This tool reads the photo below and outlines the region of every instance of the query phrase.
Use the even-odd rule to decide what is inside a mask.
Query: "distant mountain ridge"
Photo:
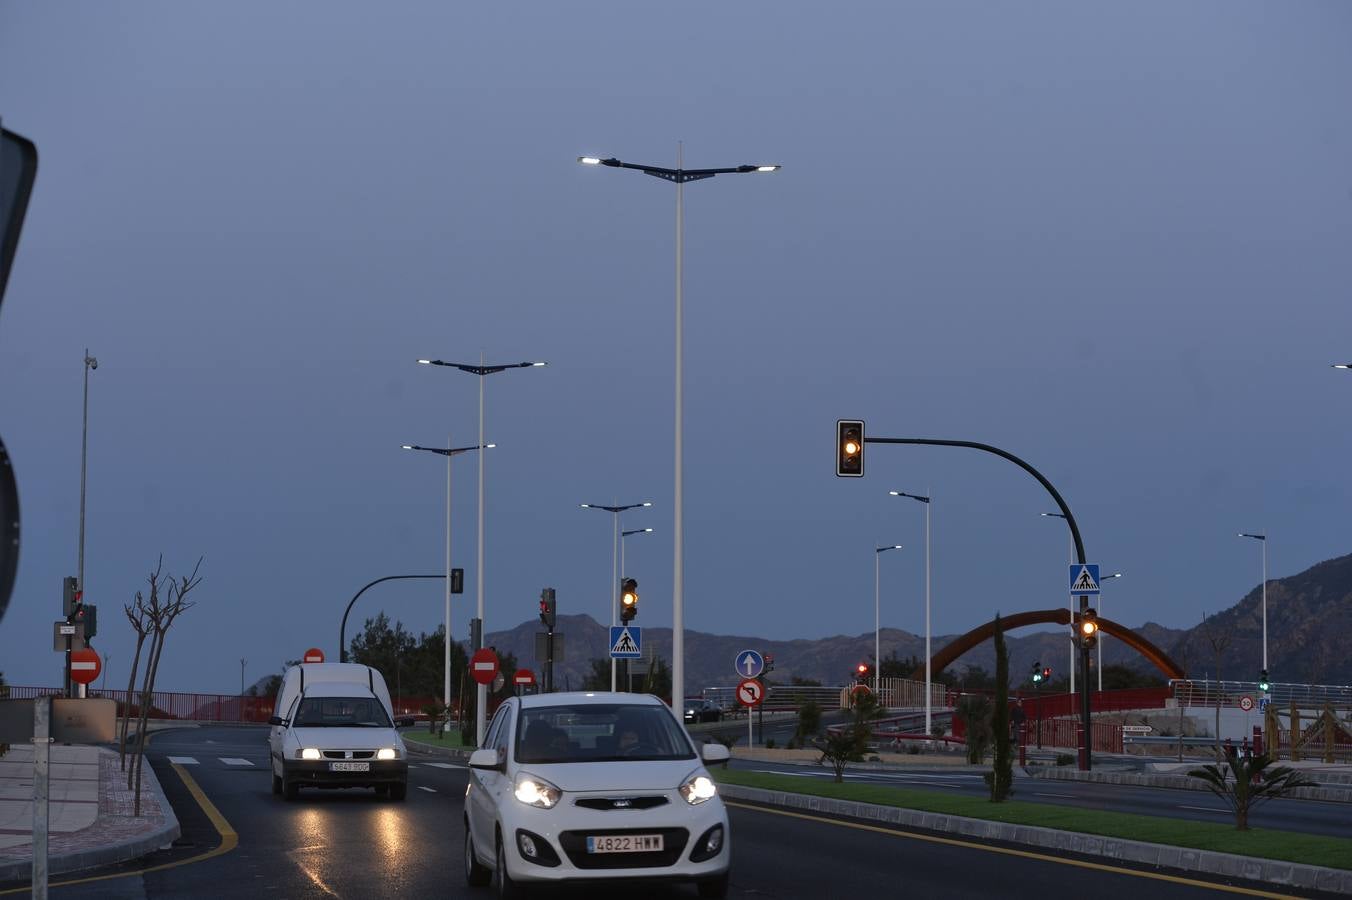
[[[1268,582],[1268,625],[1269,673],[1275,682],[1352,683],[1352,554],[1322,562],[1298,574]],[[733,661],[739,651],[750,648],[775,655],[775,679],[785,682],[796,675],[831,685],[845,683],[854,666],[873,657],[874,633],[781,641],[745,635],[719,635],[686,629],[685,641],[687,694],[702,688],[736,684]],[[1221,676],[1233,680],[1255,680],[1261,666],[1261,590],[1257,587],[1235,605],[1212,616],[1212,627],[1233,637],[1221,663]],[[564,634],[564,659],[555,666],[556,686],[577,688],[591,671],[591,660],[608,656],[608,629],[587,615],[559,615],[557,629]],[[1147,621],[1135,631],[1170,654],[1195,677],[1216,677],[1216,660],[1202,626],[1179,630]],[[1012,678],[1018,682],[1036,661],[1053,668],[1054,679],[1065,674],[1071,656],[1066,633],[1041,632],[1020,636],[1015,632],[1006,635]],[[534,619],[507,631],[489,633],[487,643],[514,654],[522,665],[539,671],[534,659],[535,633],[542,628]],[[924,636],[886,627],[880,633],[882,656],[923,658]],[[1103,665],[1123,664],[1142,672],[1158,671],[1122,642],[1104,637]],[[642,627],[643,649],[671,661],[671,628]],[[988,641],[964,655],[952,668],[978,665],[990,672],[995,669],[993,645]],[[935,652],[959,635],[933,635],[931,645]]]

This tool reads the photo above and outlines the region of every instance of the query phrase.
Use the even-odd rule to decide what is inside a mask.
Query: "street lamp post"
[[[902,549],[902,545],[876,547],[875,554],[875,633],[874,694],[875,698],[880,698],[880,672],[881,668],[880,641],[880,557],[883,552]]]
[[[683,565],[684,548],[683,543],[683,186],[686,182],[707,179],[722,174],[765,173],[778,171],[779,165],[744,165],[725,168],[683,169],[683,148],[678,144],[677,165],[675,169],[623,162],[615,158],[578,157],[578,162],[584,165],[633,169],[676,184],[675,237],[675,365],[673,560],[673,627],[672,704],[682,703],[684,698]]]
[[[247,660],[244,658],[240,658],[241,674],[241,681],[240,696],[243,697],[245,692],[245,671]]]
[[[452,442],[448,436],[448,448],[432,448],[415,445],[401,445],[404,450],[429,452],[445,456],[447,461],[447,483],[446,496],[444,625],[445,633],[443,653],[443,704],[449,707],[451,695],[451,647],[452,639],[451,616],[452,566],[451,552],[452,462],[453,457],[471,451],[496,447],[496,444],[491,444],[455,448],[450,446]]]
[[[651,502],[646,501],[634,504],[605,506],[607,505],[582,503],[580,508],[592,508],[611,512],[613,520],[612,569],[611,585],[609,590],[611,599],[610,624],[613,628],[616,623],[616,609],[618,601],[619,583],[620,530],[620,514],[627,510],[652,506]],[[611,692],[616,691],[617,675],[616,660],[611,657]]]
[[[1103,668],[1102,657],[1105,634],[1100,627],[1096,641],[1098,677],[1098,691],[1102,692],[1103,688],[1102,676]],[[1098,612],[1099,616],[1103,617],[1103,597],[1102,584],[1108,580],[1123,577],[1123,573],[1119,572],[1100,576],[1100,592],[1097,599]]]
[[[620,558],[620,576],[622,580],[626,574],[625,557],[625,538],[637,534],[651,533],[655,530],[651,527],[639,529],[627,530],[621,532]]]
[[[85,521],[87,444],[88,396],[89,372],[98,367],[97,359],[90,356],[86,347],[84,358],[83,381],[82,447],[81,456],[80,501],[77,576],[78,590],[83,592],[85,588],[84,569]],[[75,696],[82,698],[86,696],[86,685],[80,683],[77,687]]]
[[[1072,639],[1070,649],[1069,682],[1069,689],[1071,694],[1075,694],[1076,676],[1076,641]],[[1075,600],[1072,594],[1069,600],[1069,606],[1071,614],[1072,630],[1074,627]],[[1053,517],[1065,520],[1066,516],[1062,513],[1056,512],[1044,512],[1039,515],[1045,517]],[[1070,551],[1069,562],[1073,564],[1075,559],[1073,536]]]
[[[916,500],[924,504],[925,512],[925,673],[925,732],[927,741],[932,733],[932,694],[931,649],[930,544],[930,520],[931,496],[915,495],[898,491],[890,491],[889,495]]]
[[[484,446],[484,380],[486,376],[517,368],[541,367],[548,364],[542,361],[485,365],[482,354],[478,365],[451,362],[440,360],[418,359],[419,364],[449,367],[477,376],[479,380],[479,433],[478,446]],[[478,460],[478,530],[476,572],[477,615],[486,632],[484,617],[484,454],[480,453]],[[476,694],[476,746],[482,744],[486,721],[485,712],[487,693],[486,685],[478,684]]]
[[[1262,585],[1261,592],[1262,638],[1262,668],[1265,672],[1268,668],[1267,637],[1266,594],[1267,577],[1266,572],[1266,534],[1240,533],[1238,536],[1257,540],[1261,545],[1261,571]]]

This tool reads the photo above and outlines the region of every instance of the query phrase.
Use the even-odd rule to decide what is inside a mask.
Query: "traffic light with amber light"
[[[864,422],[860,420],[837,420],[837,477],[862,477],[864,473]]]
[[[1079,616],[1077,626],[1077,634],[1083,648],[1092,649],[1096,644],[1099,628],[1097,621],[1096,611],[1092,609],[1084,609]]]
[[[556,620],[556,608],[555,589],[545,587],[542,591],[539,603],[539,614],[541,622],[551,631],[555,628]]]
[[[635,579],[626,578],[621,581],[620,610],[621,623],[627,624],[636,616],[639,597],[637,593],[637,583]]]

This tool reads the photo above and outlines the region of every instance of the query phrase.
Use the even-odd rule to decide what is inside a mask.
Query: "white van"
[[[397,801],[405,800],[407,789],[407,750],[393,723],[390,695],[381,674],[370,666],[342,663],[299,664],[287,670],[269,725],[273,792],[295,801],[301,786],[328,788],[369,787]]]

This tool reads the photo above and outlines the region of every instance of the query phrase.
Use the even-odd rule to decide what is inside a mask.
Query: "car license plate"
[[[663,850],[663,837],[660,833],[649,835],[627,835],[587,836],[587,853],[659,852]]]
[[[369,772],[369,762],[330,762],[330,771],[353,772]]]

